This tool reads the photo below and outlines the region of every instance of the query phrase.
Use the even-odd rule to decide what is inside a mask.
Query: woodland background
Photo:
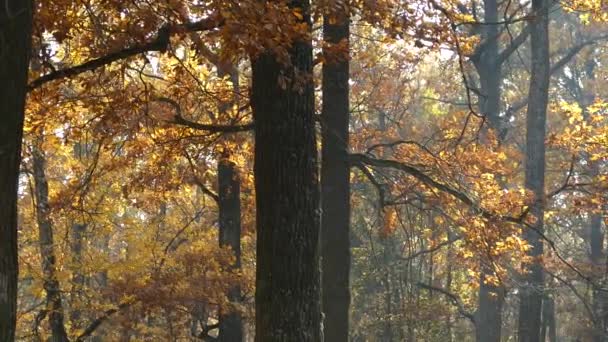
[[[608,341],[608,273],[605,240],[608,188],[607,9],[601,0],[413,0],[298,0],[294,1],[152,0],[1,0],[0,17],[0,341],[322,341],[563,341]]]

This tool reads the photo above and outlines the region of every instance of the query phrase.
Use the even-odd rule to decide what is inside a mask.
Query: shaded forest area
[[[451,342],[608,342],[608,253],[605,241],[608,222],[608,8],[603,0],[241,0],[38,0],[1,0],[0,5],[0,342],[204,341]]]

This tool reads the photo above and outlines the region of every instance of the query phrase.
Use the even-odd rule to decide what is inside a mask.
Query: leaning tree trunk
[[[17,249],[18,244],[17,225],[17,198],[18,180],[21,157],[21,146],[28,71],[31,46],[32,12],[32,2],[27,0],[5,0],[0,8],[0,34],[2,38],[0,48],[0,197],[0,341],[13,341],[16,325],[18,266]]]
[[[322,142],[321,191],[322,205],[321,235],[322,247],[322,300],[325,317],[324,336],[327,341],[348,341],[350,293],[349,279],[350,265],[350,171],[347,159],[349,134],[349,61],[348,50],[344,51],[339,44],[348,44],[349,34],[349,16],[346,8],[339,6],[339,12],[329,11],[324,18],[324,49],[325,61],[323,65]]]
[[[255,123],[255,165],[257,249],[256,280],[256,341],[262,342],[283,341],[322,341],[319,248],[319,192],[314,114],[314,100],[312,76],[312,47],[310,39],[301,39],[293,42],[288,52],[288,64],[280,61],[270,50],[252,58],[252,104]],[[288,3],[311,34],[310,9],[308,0],[293,0]]]
[[[67,342],[68,340],[64,324],[64,317],[60,287],[57,277],[56,262],[54,250],[53,228],[50,216],[50,209],[48,201],[48,184],[45,173],[45,159],[44,154],[37,142],[32,150],[34,181],[34,188],[36,203],[36,214],[39,233],[39,241],[42,264],[43,278],[43,286],[45,290],[47,299],[46,308],[47,313],[51,330],[51,337],[50,342]]]
[[[240,196],[240,183],[239,176],[236,164],[226,158],[222,158],[218,163],[218,195],[219,217],[219,243],[221,247],[226,246],[230,247],[234,254],[235,260],[233,267],[237,271],[241,266],[241,219]],[[218,341],[223,342],[239,342],[243,341],[243,326],[240,313],[232,309],[228,312],[221,312],[219,319],[219,330]],[[236,303],[240,302],[241,293],[240,288],[237,286],[229,290],[228,298],[232,303]]]
[[[550,0],[532,0],[533,17],[531,24],[531,74],[526,125],[527,130],[526,135],[525,184],[526,188],[533,193],[534,199],[530,206],[530,214],[534,221],[524,231],[524,238],[531,248],[528,254],[533,260],[528,266],[529,272],[522,276],[522,285],[520,290],[519,327],[518,332],[519,342],[536,342],[540,341],[541,319],[541,312],[543,293],[543,268],[542,264],[543,246],[542,236],[544,219],[545,153],[546,115],[548,97],[548,91],[550,74],[548,18]]]

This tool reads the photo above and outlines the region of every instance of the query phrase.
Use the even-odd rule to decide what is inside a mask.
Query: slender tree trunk
[[[88,225],[74,222],[70,232],[70,249],[72,260],[72,287],[70,295],[70,313],[69,317],[70,323],[70,332],[73,333],[82,328],[82,316],[81,305],[83,305],[81,296],[86,280],[86,278],[82,271],[82,256],[84,244],[84,235]],[[89,146],[86,142],[78,142],[74,144],[72,154],[75,159],[84,160],[90,156],[90,150]]]
[[[319,212],[319,192],[314,114],[314,97],[312,80],[312,48],[310,40],[298,40],[293,42],[288,54],[290,64],[281,63],[273,53],[268,51],[255,57],[252,62],[252,104],[255,123],[255,163],[257,250],[256,279],[256,341],[262,342],[283,341],[322,341],[319,244],[320,223]],[[290,8],[301,10],[303,23],[311,30],[309,1],[304,0],[289,1]]]
[[[348,341],[349,327],[350,285],[349,281],[350,263],[350,171],[347,159],[349,134],[349,61],[348,51],[338,50],[334,47],[349,42],[349,17],[347,11],[343,6],[339,6],[339,11],[326,14],[324,20],[325,63],[323,65],[322,144],[321,186],[322,218],[321,222],[322,260],[323,310],[325,315],[324,336],[327,341]]]
[[[72,278],[72,285],[73,283],[70,299],[70,305],[71,309],[70,314],[71,331],[77,330],[82,328],[82,314],[80,306],[82,304],[80,301],[80,294],[84,287],[85,281],[85,277],[82,271],[82,256],[84,233],[86,229],[86,225],[76,223],[72,225],[70,250],[72,255],[72,265],[73,269]]]
[[[392,290],[391,281],[390,264],[393,258],[393,236],[385,236],[381,237],[383,246],[383,263],[382,267],[384,268],[382,283],[384,286],[384,296],[383,300],[385,307],[385,321],[383,322],[382,341],[393,341],[394,336],[393,331],[392,317],[393,313]]]
[[[453,276],[452,274],[453,270],[453,265],[450,261],[454,259],[454,249],[451,243],[447,247],[447,276],[445,288],[447,291],[452,292],[452,288]],[[451,312],[448,311],[446,319],[446,338],[448,342],[453,342],[453,325]],[[448,232],[448,240],[452,234],[451,232]]]
[[[549,296],[546,296],[543,301],[542,316],[541,341],[545,342],[548,338],[550,342],[556,342],[556,324],[555,305],[553,297]]]
[[[384,308],[384,315],[385,319],[382,323],[382,332],[381,341],[391,341],[394,339],[392,318],[393,312],[391,274],[391,263],[395,257],[395,238],[390,230],[393,228],[388,225],[393,224],[388,219],[383,200],[384,193],[379,193],[379,198],[377,210],[379,226],[379,237],[382,248],[382,265],[379,266],[383,269],[382,279],[380,283],[384,288],[383,300]],[[381,110],[378,114],[378,129],[384,133],[387,129],[387,114]],[[387,149],[383,149],[381,152],[384,158],[388,157]],[[381,184],[384,188],[383,192],[387,191],[385,184]]]
[[[590,258],[593,268],[593,294],[592,305],[594,317],[594,323],[593,342],[604,342],[608,341],[608,312],[606,312],[606,304],[608,297],[601,288],[603,283],[603,274],[602,270],[605,266],[603,262],[604,256],[604,234],[602,230],[602,218],[600,214],[592,213],[590,219],[590,233],[589,237],[590,253]]]
[[[218,163],[219,226],[219,242],[220,246],[229,246],[233,251],[235,258],[234,269],[237,270],[241,268],[241,219],[240,196],[240,183],[239,176],[236,164],[226,158],[222,158]],[[218,340],[221,342],[239,342],[243,341],[243,326],[240,313],[233,310],[229,312],[220,314],[219,321],[219,333]],[[234,303],[240,302],[241,293],[240,288],[237,286],[229,290],[228,299]]]
[[[530,207],[530,214],[535,221],[524,230],[524,238],[531,247],[529,254],[533,261],[528,266],[529,272],[523,275],[520,291],[519,326],[518,333],[520,342],[538,342],[540,338],[541,314],[544,281],[542,264],[543,244],[540,234],[543,230],[544,212],[545,158],[546,113],[548,98],[548,91],[550,74],[548,18],[550,0],[532,0],[533,19],[530,23],[532,29],[531,36],[531,74],[528,105],[526,124],[526,143],[525,186],[534,194],[534,200]]]
[[[606,285],[606,280],[605,272],[606,268],[604,246],[605,233],[602,227],[602,213],[590,211],[588,243],[590,252],[589,257],[592,267],[592,279],[593,340],[595,342],[604,342],[608,341],[608,294],[601,289]],[[578,94],[577,100],[583,110],[583,116],[585,120],[590,121],[588,107],[594,103],[596,95],[593,85],[582,87],[575,81],[568,86],[574,94]],[[585,76],[592,81],[591,84],[596,80],[595,70],[597,65],[592,56],[585,66]],[[586,154],[584,156],[587,163],[590,177],[596,177],[600,174],[599,165]]]
[[[0,341],[14,341],[16,323],[18,266],[17,249],[18,244],[17,225],[17,195],[19,170],[21,159],[21,146],[28,71],[31,46],[32,12],[32,2],[27,0],[5,0],[0,8],[0,36],[2,40],[0,47],[0,102],[0,246]]]
[[[56,264],[54,249],[53,229],[50,217],[50,210],[48,200],[48,185],[45,173],[45,160],[44,153],[37,142],[32,151],[34,180],[34,189],[36,201],[36,214],[39,233],[39,240],[42,263],[43,278],[43,286],[45,290],[47,298],[46,308],[52,335],[50,342],[67,342],[68,340],[64,324],[64,317],[60,287],[57,277]]]

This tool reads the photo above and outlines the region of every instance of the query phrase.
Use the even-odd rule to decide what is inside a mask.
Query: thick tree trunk
[[[319,215],[319,193],[316,140],[315,134],[313,85],[310,79],[312,72],[312,46],[309,40],[294,42],[288,53],[290,66],[283,64],[269,51],[254,57],[252,64],[252,104],[255,123],[255,164],[257,249],[256,280],[256,341],[262,342],[283,341],[322,341],[319,247],[320,220]],[[308,0],[289,1],[291,8],[300,9],[310,34],[310,10]]]
[[[21,157],[21,145],[30,51],[32,22],[32,5],[30,0],[5,0],[0,8],[0,34],[2,38],[0,46],[0,101],[0,244],[0,341],[13,341],[15,333],[17,302],[18,261],[17,254],[18,239],[17,230],[17,198],[18,180]]]
[[[241,219],[240,196],[240,183],[239,176],[236,164],[223,157],[218,163],[219,227],[219,242],[220,246],[229,246],[233,251],[235,258],[234,269],[240,269],[241,265]],[[239,342],[243,341],[243,326],[241,316],[239,312],[232,311],[220,314],[219,323],[219,333],[218,340],[221,342]],[[235,303],[240,302],[241,292],[238,286],[229,290],[228,298],[231,302]]]
[[[482,96],[480,98],[480,109],[501,141],[504,137],[504,130],[500,116],[501,86],[502,74],[501,63],[498,59],[498,38],[499,34],[497,25],[485,25],[482,39],[487,42],[476,65],[479,76]],[[478,310],[476,316],[476,342],[500,342],[501,338],[502,316],[502,308],[504,300],[504,287],[491,284],[485,280],[494,274],[491,266],[481,264],[480,284],[478,295]],[[484,22],[498,22],[498,4],[496,0],[484,0]]]
[[[39,239],[43,276],[43,286],[45,290],[47,298],[46,308],[52,335],[51,336],[50,342],[67,342],[68,340],[64,324],[64,318],[60,288],[57,276],[52,223],[50,217],[50,210],[48,200],[48,185],[45,173],[45,161],[44,152],[40,150],[40,146],[34,146],[32,151],[34,180],[34,188],[36,203],[36,214],[39,233]]]
[[[499,60],[499,41],[499,29],[498,25],[490,25],[484,25],[482,35],[483,35],[484,47],[479,56],[475,64],[480,80],[480,90],[482,94],[479,99],[481,112],[486,116],[491,127],[498,133],[502,132],[503,127],[500,115],[501,90],[502,72],[502,64]],[[499,21],[498,6],[497,0],[484,0],[484,22],[490,23]]]
[[[530,227],[524,227],[524,238],[531,247],[529,254],[532,259],[532,263],[526,266],[530,271],[522,276],[522,285],[520,289],[519,326],[518,332],[519,342],[538,342],[540,338],[542,300],[543,296],[543,268],[542,264],[543,244],[540,234],[543,230],[544,213],[545,159],[546,114],[548,98],[548,91],[550,74],[548,17],[550,0],[532,0],[533,18],[531,22],[531,74],[526,125],[526,143],[525,186],[534,194],[534,200],[530,207],[530,214],[535,220]]]
[[[350,261],[350,171],[347,159],[349,134],[349,67],[348,52],[331,48],[342,42],[349,42],[349,18],[344,8],[340,6],[340,13],[327,13],[324,18],[325,63],[323,65],[322,146],[321,188],[322,216],[321,220],[323,309],[325,315],[324,336],[327,341],[348,341],[349,322],[350,288],[349,284]]]
[[[485,278],[494,273],[486,266],[482,264],[482,271],[480,277],[480,286],[478,294],[478,310],[475,315],[476,329],[476,342],[501,342],[502,313],[502,308],[504,301],[504,287],[486,283]]]

